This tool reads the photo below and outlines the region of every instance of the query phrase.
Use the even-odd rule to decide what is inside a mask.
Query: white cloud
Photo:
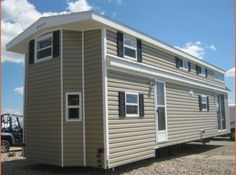
[[[24,87],[17,87],[19,88],[15,88],[14,91],[19,94],[23,95],[24,91]]]
[[[186,43],[183,47],[175,46],[177,48],[183,51],[192,55],[201,59],[203,59],[204,53],[205,55],[204,49],[200,41],[196,41],[198,42],[190,42]]]
[[[216,47],[212,44],[210,44],[209,46],[209,50],[210,49],[214,51],[216,50]]]
[[[18,110],[19,109],[15,109],[7,108],[8,109],[4,109],[2,112],[2,114],[7,113],[18,115],[22,115],[22,111]]]
[[[185,44],[185,45],[181,47],[179,46],[174,46],[177,48],[198,58],[201,59],[203,59],[205,54],[205,51],[208,50],[215,51],[216,49],[215,45],[211,44],[210,45],[208,44],[203,44],[202,42],[198,41],[194,42],[189,42]]]
[[[78,12],[92,10],[92,7],[88,4],[86,0],[78,0],[71,2],[72,1],[67,1],[68,6],[65,11],[59,12],[41,12],[37,11],[36,7],[27,0],[3,0],[2,3],[2,17],[1,21],[2,27],[2,44],[1,48],[2,52],[2,62],[7,61],[17,63],[23,63],[24,59],[23,55],[9,52],[8,53],[5,49],[6,44],[30,25],[38,19],[43,16],[48,16],[61,14],[65,14],[71,12]]]
[[[230,69],[226,72],[226,77],[235,77],[235,67]]]
[[[69,1],[67,2],[68,6],[67,9],[71,12],[79,12],[92,10],[92,7],[88,4],[86,0],[78,0],[74,2],[69,2]]]

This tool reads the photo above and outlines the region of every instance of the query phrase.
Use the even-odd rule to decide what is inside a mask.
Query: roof
[[[59,27],[68,24],[77,23],[91,20],[89,21],[97,22],[104,26],[118,30],[141,39],[162,49],[170,52],[176,54],[176,56],[179,56],[189,60],[206,67],[210,68],[223,74],[227,73],[222,69],[206,62],[196,57],[167,44],[137,30],[121,23],[110,18],[93,11],[85,11],[87,12],[82,12],[66,14],[46,17],[42,17],[9,42],[6,46],[7,51],[10,51],[18,53],[24,53],[26,48],[22,46],[27,42],[28,44],[29,39],[34,34],[41,31],[49,29],[53,27]]]

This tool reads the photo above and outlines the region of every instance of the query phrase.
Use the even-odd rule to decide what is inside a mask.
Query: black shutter
[[[196,65],[196,74],[199,75],[200,73],[200,67]]]
[[[188,70],[190,73],[191,69],[191,64],[192,63],[188,62]]]
[[[60,31],[58,30],[59,31],[54,31],[53,34],[53,56],[54,58],[59,56],[60,46],[60,42],[59,44],[60,40],[59,42],[60,38],[59,40],[60,36]]]
[[[144,117],[144,99],[143,94],[139,94],[139,115],[140,117]]]
[[[208,71],[209,70],[205,69],[205,77],[208,77]]]
[[[29,51],[28,55],[29,59],[29,64],[34,64],[35,49],[35,40],[31,40],[29,43]]]
[[[198,95],[199,105],[199,111],[202,111],[202,102],[201,95]]]
[[[183,67],[183,60],[182,59],[178,59],[180,60],[180,67],[184,68]]]
[[[209,97],[207,95],[207,111],[209,111]]]
[[[176,65],[177,68],[181,67],[180,66],[180,59],[177,57],[175,57]]]
[[[139,39],[137,39],[137,60],[138,62],[142,62],[142,41]]]
[[[123,57],[123,33],[119,32],[117,32],[117,54],[119,57]]]
[[[119,92],[118,96],[119,94],[119,117],[125,117],[125,93],[123,92]]]

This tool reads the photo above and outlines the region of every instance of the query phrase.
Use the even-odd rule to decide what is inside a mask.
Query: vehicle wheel
[[[6,140],[2,140],[1,143],[1,152],[4,153],[8,152],[10,148],[10,143]]]
[[[230,138],[233,142],[235,139],[235,132],[236,131],[232,130],[230,136]]]

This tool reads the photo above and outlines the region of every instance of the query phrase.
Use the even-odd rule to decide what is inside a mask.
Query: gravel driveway
[[[3,175],[78,175],[76,174],[85,175],[95,175],[104,174],[127,175],[154,175],[158,174],[165,175],[206,175],[204,174],[213,175],[229,175],[234,174],[234,142],[229,141],[225,138],[218,138],[220,139],[215,139],[206,145],[203,145],[199,143],[192,143],[184,145],[182,151],[179,155],[170,157],[166,157],[161,159],[153,158],[122,166],[116,168],[114,172],[93,168],[73,167],[75,168],[61,168],[53,166],[39,165],[27,165],[25,159],[21,155],[21,150],[16,150],[16,156],[12,157],[8,157],[7,154],[2,154],[1,158],[2,160],[2,171]]]

